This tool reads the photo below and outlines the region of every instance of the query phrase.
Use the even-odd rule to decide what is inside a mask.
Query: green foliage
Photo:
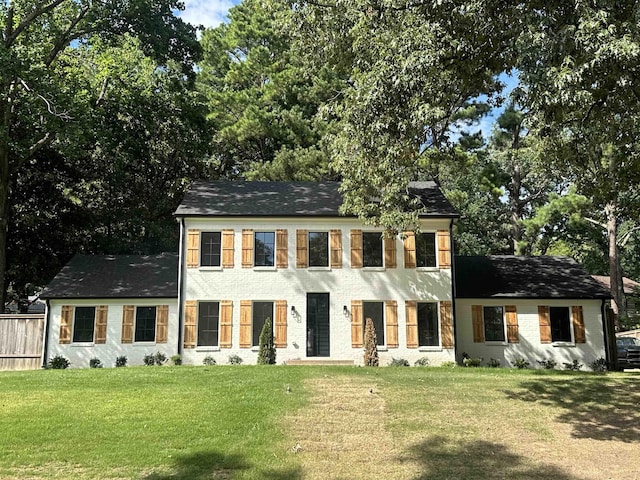
[[[259,350],[258,352],[257,363],[264,365],[276,363],[276,352],[273,335],[271,320],[270,318],[266,318],[259,338]]]
[[[103,368],[103,365],[100,359],[96,357],[90,359],[89,364],[90,368]]]
[[[155,364],[159,366],[162,365],[167,361],[167,357],[164,353],[160,352],[156,352],[153,358],[155,363]]]
[[[601,358],[596,359],[589,364],[590,368],[595,372],[607,372],[609,369],[608,363],[607,363],[606,359],[601,357]]]
[[[243,359],[238,355],[237,354],[233,354],[228,356],[228,364],[233,365],[239,365],[243,363]]]
[[[47,364],[47,368],[52,369],[66,369],[70,366],[71,362],[65,357],[61,355],[57,355],[52,357]]]
[[[446,362],[442,362],[440,365],[441,368],[453,368],[457,367],[457,363],[453,361],[444,361]]]
[[[170,359],[173,365],[178,366],[182,365],[182,356],[179,354],[178,354],[171,356],[171,358]]]
[[[405,366],[409,368],[410,364],[407,359],[399,358],[397,359],[392,357],[392,358],[388,366],[395,367],[401,367]]]
[[[379,366],[379,360],[377,348],[377,341],[375,329],[373,322],[371,318],[366,318],[364,336],[364,365],[367,366],[375,367]]]
[[[501,363],[500,359],[490,358],[489,362],[486,364],[491,368],[496,368],[500,367]]]
[[[127,357],[123,355],[124,356],[120,356],[116,357],[115,363],[115,367],[126,367],[128,362],[128,361]]]
[[[463,365],[466,367],[480,367],[484,359],[480,358],[474,358],[468,357],[470,358],[464,358],[463,361]]]
[[[429,366],[430,362],[428,357],[425,356],[420,358],[414,362],[414,366],[423,367]]]
[[[207,366],[211,366],[216,365],[217,362],[216,361],[214,357],[210,355],[208,355],[204,357],[203,361],[203,365]],[[230,357],[229,359],[229,363],[232,364],[231,359]]]
[[[583,365],[578,362],[579,361],[574,359],[571,363],[566,362],[562,362],[565,370],[574,371],[580,371]]]
[[[530,367],[530,363],[526,360],[521,357],[512,362],[513,366],[518,369],[527,369]]]
[[[544,360],[538,360],[537,363],[543,367],[545,369],[553,369],[557,366],[557,361],[553,359],[546,359]]]
[[[154,366],[155,364],[155,358],[154,354],[149,353],[144,355],[143,362],[145,366]]]

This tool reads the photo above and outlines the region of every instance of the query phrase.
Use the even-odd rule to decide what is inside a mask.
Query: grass
[[[420,479],[470,478],[557,478],[561,480],[593,478],[633,478],[640,467],[636,452],[640,443],[640,377],[630,373],[601,375],[553,371],[519,371],[511,369],[218,366],[210,367],[148,367],[0,373],[0,479],[101,478],[171,479],[290,478],[397,478]],[[580,458],[579,466],[566,458]]]

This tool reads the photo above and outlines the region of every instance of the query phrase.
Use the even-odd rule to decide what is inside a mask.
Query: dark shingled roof
[[[178,298],[178,267],[179,257],[175,254],[163,254],[152,256],[123,255],[107,256],[77,255],[55,276],[39,297],[51,299],[78,298]]]
[[[340,182],[276,182],[258,181],[242,182],[219,181],[215,182],[195,182],[174,214],[178,216],[282,216],[286,217],[297,216],[338,216],[343,197],[339,190]],[[459,217],[457,213],[434,182],[410,182],[409,192],[419,196],[426,210],[420,216],[433,217]]]
[[[588,274],[584,270],[577,262],[567,257],[540,256],[536,257],[504,256],[461,256],[455,258],[455,272],[456,298],[557,298],[576,299],[585,298],[603,299],[610,298],[610,293]]]

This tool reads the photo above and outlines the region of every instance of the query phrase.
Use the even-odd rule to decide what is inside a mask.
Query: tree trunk
[[[6,287],[5,283],[6,273],[6,258],[7,239],[9,204],[9,147],[7,137],[0,136],[0,294],[1,308],[0,313],[4,313],[4,308],[6,296]]]
[[[607,220],[607,234],[609,246],[609,274],[610,278],[611,294],[613,298],[612,304],[612,308],[618,317],[619,322],[621,318],[626,317],[626,308],[623,285],[621,278],[621,271],[619,259],[619,252],[617,242],[618,224],[616,206],[614,202],[609,202],[605,207],[605,212]]]

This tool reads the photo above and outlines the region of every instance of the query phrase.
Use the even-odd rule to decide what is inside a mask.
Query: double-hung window
[[[156,326],[156,306],[142,307],[138,307],[136,307],[135,330],[135,342],[155,342]]]
[[[329,237],[328,232],[308,232],[308,263],[309,267],[329,267]]]
[[[572,342],[570,311],[568,307],[550,307],[549,312],[549,317],[551,328],[551,338],[552,342]]]
[[[381,346],[385,345],[385,334],[384,311],[384,302],[363,302],[363,333],[366,329],[366,319],[371,317],[376,335],[377,345]]]
[[[505,342],[504,319],[504,310],[502,306],[484,306],[483,310],[484,330],[485,342]]]
[[[423,347],[431,347],[440,346],[438,313],[438,304],[434,302],[429,302],[427,303],[417,303],[417,310],[418,336],[418,346]]]
[[[416,250],[416,266],[424,268],[432,267],[436,267],[436,242],[435,233],[420,233],[415,236]]]
[[[254,301],[252,307],[252,346],[259,346],[259,338],[267,318],[271,320],[272,328],[273,333],[274,317],[274,308],[273,310],[274,303],[272,302]]]
[[[200,266],[212,266],[219,267],[221,264],[221,232],[202,232],[200,236],[201,241],[200,250]]]
[[[219,302],[199,302],[198,307],[197,346],[219,346]]]
[[[255,232],[254,237],[254,248],[255,256],[254,265],[260,267],[272,267],[276,264],[274,263],[275,253],[275,232],[271,231],[272,232]]]
[[[363,262],[363,267],[383,267],[383,242],[381,232],[362,232]]]
[[[89,343],[94,341],[94,335],[95,315],[96,311],[95,307],[75,307],[73,330],[73,343]]]

